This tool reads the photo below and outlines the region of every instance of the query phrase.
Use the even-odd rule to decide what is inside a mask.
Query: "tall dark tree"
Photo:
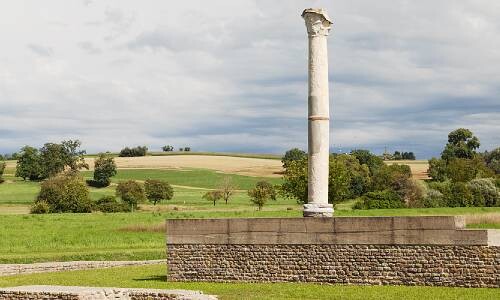
[[[285,169],[287,166],[291,161],[298,161],[303,159],[307,157],[307,156],[306,152],[297,148],[293,148],[293,149],[288,150],[282,158],[281,160]]]
[[[448,138],[448,142],[445,147],[441,154],[441,158],[447,161],[454,158],[471,159],[476,155],[476,149],[478,149],[480,145],[479,139],[468,129],[463,128],[459,128],[449,133]]]
[[[30,180],[38,180],[43,178],[42,172],[42,166],[40,154],[38,149],[28,146],[24,146],[18,156],[15,176],[22,178],[25,180],[29,179]]]
[[[117,174],[117,167],[112,156],[108,155],[104,153],[100,153],[98,157],[94,162],[94,182],[96,186],[103,187],[109,186],[111,180],[109,179]]]

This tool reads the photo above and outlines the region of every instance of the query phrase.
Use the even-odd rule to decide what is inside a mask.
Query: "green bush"
[[[471,191],[465,183],[461,182],[453,182],[450,186],[450,191],[446,194],[444,194],[446,201],[448,207],[469,207],[474,206],[474,199]]]
[[[94,172],[93,177],[94,179],[91,185],[97,187],[104,187],[109,186],[111,180],[109,179],[117,174],[117,168],[113,157],[105,154],[101,152],[94,162]]]
[[[262,182],[262,181],[257,183],[255,187],[247,191],[251,202],[258,206],[258,210],[260,211],[265,204],[269,199],[271,199],[276,196],[274,189],[272,186],[267,184],[267,182]]]
[[[425,197],[423,200],[423,207],[429,208],[442,207],[446,207],[446,201],[441,192],[437,190],[433,189],[428,189]]]
[[[487,165],[491,170],[495,172],[496,175],[500,174],[500,147],[498,147],[490,152],[486,152],[484,158]]]
[[[116,195],[119,197],[130,206],[132,210],[137,207],[137,204],[140,203],[145,202],[146,198],[145,192],[143,186],[139,183],[133,180],[125,181],[119,183],[116,189]]]
[[[467,188],[471,191],[473,198],[473,206],[486,206],[488,207],[499,206],[500,202],[499,201],[499,192],[496,187],[492,178],[474,179],[467,183]]]
[[[383,209],[404,208],[405,206],[402,200],[397,193],[391,190],[384,190],[382,191],[370,192],[360,197],[360,201],[355,205],[356,209]]]
[[[56,176],[42,182],[40,191],[35,202],[45,202],[48,204],[51,213],[73,212],[74,213],[87,213],[92,211],[92,203],[89,196],[89,191],[82,178],[77,172],[68,172]]]
[[[130,206],[125,203],[121,202],[118,202],[114,196],[105,196],[96,201],[95,205],[95,209],[106,213],[126,212],[130,212]]]
[[[135,157],[146,156],[148,148],[145,146],[138,146],[132,148],[126,147],[120,151],[119,156],[122,157]]]
[[[50,208],[48,203],[45,201],[40,201],[36,202],[31,206],[30,211],[31,214],[45,214],[50,212]]]

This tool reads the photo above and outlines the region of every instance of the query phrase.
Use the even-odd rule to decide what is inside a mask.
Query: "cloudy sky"
[[[39,147],[45,142],[80,138],[88,152],[116,151],[127,145],[146,145],[157,151],[162,145],[191,146],[194,150],[280,153],[292,147],[307,148],[307,35],[300,14],[305,7],[325,7],[335,23],[329,39],[331,110],[331,151],[367,148],[376,152],[400,150],[416,152],[418,159],[440,154],[449,131],[459,127],[468,127],[480,138],[483,151],[500,146],[500,0],[427,1],[382,0],[288,1],[218,1],[184,1],[64,0],[35,1],[5,0],[0,5],[0,153],[15,151],[27,144]]]

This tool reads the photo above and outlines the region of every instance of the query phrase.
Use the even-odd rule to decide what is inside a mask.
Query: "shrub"
[[[149,179],[145,181],[145,191],[147,199],[155,205],[163,200],[168,200],[172,199],[174,193],[173,189],[169,183],[165,181]]]
[[[119,156],[122,157],[133,157],[146,156],[148,148],[145,146],[139,146],[132,148],[126,147],[120,151]]]
[[[471,191],[473,199],[473,206],[485,206],[490,207],[495,206],[499,206],[499,193],[492,179],[475,179],[467,183],[467,188]]]
[[[48,204],[50,212],[57,213],[63,212],[84,213],[91,212],[92,208],[92,203],[89,196],[89,192],[87,187],[83,181],[82,177],[75,172],[68,172],[56,176],[42,182],[40,192],[37,197],[36,202],[45,202]]]
[[[452,207],[468,207],[473,206],[474,202],[473,196],[471,192],[466,183],[460,182],[453,182],[450,186],[450,190],[448,194],[444,194],[446,200],[447,206]]]
[[[430,208],[440,207],[444,207],[447,205],[442,193],[440,191],[433,189],[429,189],[426,194],[425,198],[423,200],[423,207]]]
[[[385,209],[400,208],[404,208],[405,206],[398,194],[393,191],[389,190],[385,190],[383,191],[369,192],[364,195],[360,198],[362,204],[355,205],[357,209],[363,208],[364,209]]]
[[[454,182],[467,182],[473,179],[478,178],[493,177],[494,175],[492,171],[487,167],[485,162],[483,158],[478,156],[472,159],[468,159],[454,158],[449,160],[446,169],[446,176]]]
[[[173,151],[174,147],[170,145],[166,145],[162,147],[162,151],[166,152],[170,152]]]
[[[266,190],[271,200],[276,201],[277,199],[277,193],[275,187],[270,183],[266,181],[260,181],[256,183],[256,187]]]
[[[45,201],[40,201],[36,202],[31,206],[30,211],[31,214],[45,214],[50,212],[50,208],[48,203]]]
[[[125,203],[118,202],[114,196],[105,196],[96,201],[95,206],[96,209],[102,212],[108,213],[125,212],[130,212],[130,206]]]
[[[146,197],[145,192],[143,186],[139,183],[133,180],[125,181],[119,183],[116,189],[116,196],[120,197],[123,201],[127,203],[132,210],[137,207],[137,204],[145,201]]]
[[[438,181],[445,181],[446,179],[446,161],[441,159],[433,158],[428,161],[429,165],[429,167],[427,171],[429,175],[433,180]]]
[[[111,180],[109,179],[117,174],[117,168],[113,157],[105,154],[101,152],[98,157],[94,162],[94,174],[93,176],[94,180],[90,184],[91,186],[98,187],[104,187],[109,186]]]
[[[382,166],[376,170],[372,178],[372,190],[377,191],[382,191],[388,189],[392,189],[398,192],[402,193],[400,189],[403,189],[406,184],[407,179],[411,178],[411,168],[407,165],[391,164],[393,165],[386,165]]]

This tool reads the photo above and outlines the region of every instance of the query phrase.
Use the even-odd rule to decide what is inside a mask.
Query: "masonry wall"
[[[218,282],[235,281],[258,282],[308,282],[381,285],[417,285],[471,287],[500,287],[500,246],[497,241],[498,231],[476,230],[464,230],[463,219],[451,217],[394,217],[386,218],[267,219],[171,220],[167,221],[168,281],[213,281]]]
[[[214,281],[218,282],[233,281],[263,282],[267,281],[278,282],[315,282],[349,284],[392,285],[419,285],[473,287],[500,287],[500,248],[484,246],[401,246],[379,245],[168,245],[169,257],[168,281]]]

